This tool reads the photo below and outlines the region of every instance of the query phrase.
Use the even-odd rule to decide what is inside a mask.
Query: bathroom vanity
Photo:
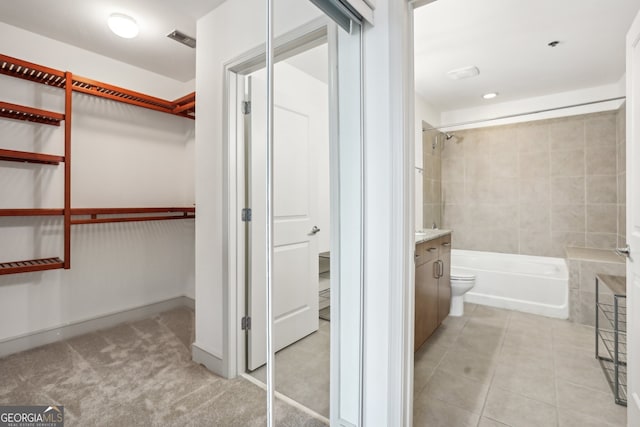
[[[426,230],[421,233],[416,233],[415,269],[415,326],[414,349],[418,350],[439,326],[449,313],[451,297],[450,275],[451,267],[451,230]]]

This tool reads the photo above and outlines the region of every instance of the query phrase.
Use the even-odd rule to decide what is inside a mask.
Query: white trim
[[[197,343],[192,343],[192,360],[196,363],[203,365],[209,370],[216,374],[220,376],[227,377],[223,374],[226,367],[222,358],[207,351],[200,347]]]
[[[80,320],[66,325],[52,328],[44,329],[0,341],[0,357],[1,357],[71,338],[77,336],[112,327],[124,323],[138,321],[175,308],[182,307],[194,308],[195,304],[193,299],[185,296],[181,296],[134,308]]]

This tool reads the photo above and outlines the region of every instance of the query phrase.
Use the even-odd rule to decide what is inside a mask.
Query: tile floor
[[[494,427],[498,426],[525,427],[593,427],[626,426],[626,408],[615,404],[612,393],[593,354],[594,328],[569,322],[517,312],[467,304],[464,317],[449,317],[420,350],[415,355],[414,392],[414,427]],[[276,390],[327,417],[329,412],[329,323],[322,321],[319,331],[279,352],[276,357]],[[251,375],[264,381],[264,370],[257,370]]]
[[[329,419],[329,412],[330,404],[329,400],[330,390],[329,386],[330,368],[330,322],[320,319],[319,330],[305,338],[282,350],[276,354],[275,374],[275,389],[279,392],[323,416]],[[264,367],[249,373],[256,379],[266,382]]]
[[[445,427],[481,426],[589,427],[626,426],[626,408],[615,404],[613,396],[598,362],[594,358],[594,329],[574,323],[516,312],[468,304],[465,308],[465,316],[459,318],[449,317],[420,350],[415,354],[414,395],[414,426]]]

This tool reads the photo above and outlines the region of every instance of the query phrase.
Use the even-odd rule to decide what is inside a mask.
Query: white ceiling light
[[[448,77],[453,80],[460,80],[473,77],[478,76],[480,72],[478,68],[474,66],[468,66],[461,68],[455,69],[447,72]]]
[[[118,13],[114,13],[108,17],[108,25],[111,30],[117,35],[121,37],[129,39],[137,36],[139,32],[139,27],[134,19],[126,15]]]
[[[490,92],[492,93],[487,93],[482,95],[483,98],[486,99],[492,99],[497,97],[498,95],[498,93],[496,92]]]

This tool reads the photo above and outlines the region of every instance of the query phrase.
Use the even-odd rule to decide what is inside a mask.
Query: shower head
[[[455,134],[451,134],[446,132],[444,134],[446,140],[449,140],[455,136]]]

